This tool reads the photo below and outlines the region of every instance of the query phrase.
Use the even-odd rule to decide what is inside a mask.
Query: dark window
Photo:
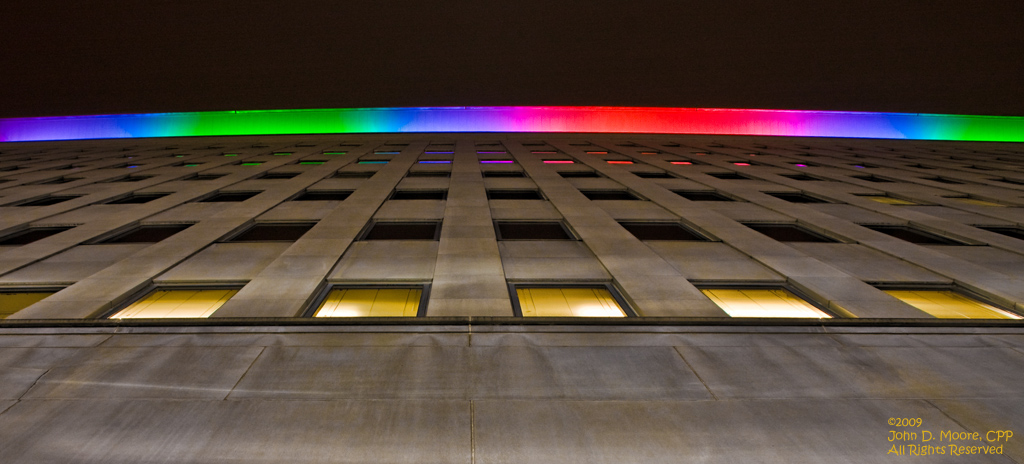
[[[983,227],[978,227],[978,228],[1003,235],[1021,240],[1024,240],[1024,230],[1012,227]]]
[[[781,242],[836,242],[834,240],[807,230],[796,225],[788,224],[743,224],[748,227]]]
[[[538,190],[487,190],[487,196],[489,200],[542,200],[543,198]]]
[[[672,191],[675,193],[691,201],[734,201],[734,200],[717,192],[709,191]]]
[[[793,203],[827,203],[827,201],[801,193],[785,192],[764,192],[768,195]]]
[[[601,176],[595,172],[591,171],[566,171],[557,173],[564,178],[597,178]]]
[[[581,193],[591,200],[639,200],[641,199],[626,190],[581,190]]]
[[[572,240],[572,238],[560,222],[495,222],[498,240]]]
[[[77,198],[79,196],[50,196],[15,205],[16,206],[47,206],[56,204],[60,203]]]
[[[447,190],[400,190],[393,193],[390,199],[393,200],[445,200],[447,195]]]
[[[1003,178],[999,179],[990,179],[999,182],[1017,185],[1024,185],[1024,181],[1017,180],[1008,178]]]
[[[862,176],[851,176],[851,177],[862,180],[871,182],[880,183],[891,183],[894,181],[872,175],[864,175]]]
[[[352,191],[306,191],[306,192],[291,201],[343,201],[351,195]]]
[[[333,177],[336,178],[371,178],[377,171],[342,171],[334,174]]]
[[[37,183],[40,185],[49,185],[69,183],[74,181],[81,180],[81,178],[63,177],[58,177],[60,178],[53,179],[46,181]]]
[[[923,178],[921,179],[947,184],[963,184],[965,183],[953,180],[940,177],[931,177],[929,178]]]
[[[182,180],[191,181],[197,181],[214,180],[222,177],[226,174],[195,174],[197,175],[190,176]]]
[[[709,173],[707,174],[718,179],[729,180],[745,180],[750,178],[734,172],[722,172],[720,173]]]
[[[914,164],[916,165],[910,165],[907,167],[922,169],[936,169],[932,167],[919,164]]]
[[[799,174],[784,174],[781,176],[795,180],[802,181],[818,181],[823,180],[806,174],[801,173]]]
[[[437,240],[439,234],[440,226],[440,222],[426,222],[410,223],[388,222],[375,222],[364,236],[362,240]]]
[[[106,204],[143,204],[167,196],[167,194],[135,194],[109,202]]]
[[[189,227],[190,223],[180,225],[151,225],[141,226],[103,241],[100,243],[153,243],[161,241]]]
[[[106,181],[106,182],[110,183],[121,182],[136,182],[151,178],[152,176],[125,176]]]
[[[640,240],[660,240],[683,241],[707,241],[703,237],[685,228],[679,224],[671,223],[620,223],[622,226]]]
[[[247,229],[243,232],[226,241],[229,242],[252,242],[275,241],[296,241],[316,224],[312,223],[257,223]]]
[[[407,173],[406,177],[426,177],[445,178],[450,177],[450,171],[411,171]]]
[[[866,225],[865,227],[912,243],[921,244],[944,245],[963,245],[963,243],[937,235],[910,227],[902,226],[880,226]]]
[[[300,173],[290,172],[269,172],[257,177],[260,179],[290,179],[296,177]]]
[[[10,234],[4,237],[0,238],[0,246],[21,245],[28,244],[48,237],[70,229],[72,227],[47,227],[45,228],[31,228]]]
[[[492,178],[519,178],[526,177],[524,172],[520,171],[483,171],[483,177]]]
[[[642,178],[665,179],[671,179],[676,177],[664,172],[634,172],[635,175]]]
[[[259,194],[261,192],[220,192],[199,201],[204,202],[242,202]]]

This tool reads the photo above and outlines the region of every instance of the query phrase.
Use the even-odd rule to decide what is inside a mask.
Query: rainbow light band
[[[289,134],[504,132],[694,134],[780,136],[1024,142],[1024,117],[893,113],[734,109],[612,107],[423,107],[419,108],[380,108],[201,112],[0,119],[0,142],[86,139]]]

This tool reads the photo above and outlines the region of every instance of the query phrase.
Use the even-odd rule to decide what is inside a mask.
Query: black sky
[[[719,1],[455,1],[162,1],[19,1],[0,2],[0,117],[177,111],[396,106],[595,105],[806,109],[1024,115],[1024,1],[993,1]]]

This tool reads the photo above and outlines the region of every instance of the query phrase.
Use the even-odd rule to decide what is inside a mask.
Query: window
[[[108,204],[143,204],[166,196],[169,194],[159,193],[153,194],[134,194],[112,201],[106,203]]]
[[[4,319],[25,308],[55,293],[50,291],[45,292],[41,291],[4,291],[0,293],[0,319]]]
[[[488,200],[543,200],[541,193],[537,190],[487,190],[486,192]]]
[[[48,237],[70,229],[72,227],[39,227],[35,228],[31,228],[10,234],[0,238],[0,246],[14,246],[28,244]]]
[[[793,203],[828,203],[827,201],[799,192],[764,192],[768,195]]]
[[[218,178],[224,177],[225,174],[195,174],[182,180],[191,181],[202,181],[220,179]]]
[[[154,176],[137,176],[131,175],[129,176],[125,176],[106,181],[107,183],[128,182],[136,182],[148,179]]]
[[[49,196],[14,205],[12,206],[47,206],[56,204],[71,200],[80,197],[78,196]]]
[[[964,182],[961,182],[950,179],[939,177],[930,177],[928,178],[922,178],[923,180],[927,180],[940,183],[949,184],[953,184],[957,185],[964,184]]]
[[[749,224],[744,225],[771,238],[781,242],[834,242],[836,241],[793,224]]]
[[[731,317],[782,317],[805,318],[832,318],[829,315],[788,291],[784,289],[739,289],[720,288],[716,289],[701,289],[702,293],[709,298]]]
[[[719,179],[726,180],[746,180],[750,178],[734,172],[721,172],[719,173],[707,173],[708,175]]]
[[[890,295],[927,313],[937,318],[962,319],[1021,319],[1021,316],[1008,312],[970,298],[951,290],[882,290]]]
[[[978,226],[978,228],[1003,235],[1021,240],[1024,240],[1024,230],[1012,227],[996,227]]]
[[[582,194],[591,200],[640,200],[640,198],[625,190],[581,190]]]
[[[895,181],[871,175],[860,175],[858,176],[851,176],[851,177],[862,180],[870,182],[879,183],[891,183]]]
[[[944,197],[955,201],[959,203],[976,206],[1001,207],[1006,206],[996,202],[984,200],[972,197],[966,196],[961,197]]]
[[[269,172],[257,177],[260,179],[290,179],[296,177],[300,173],[292,172]]]
[[[515,308],[518,316],[527,317],[626,317],[627,313],[607,287],[593,287],[589,288],[571,287],[543,287],[515,286],[516,295]]]
[[[857,196],[881,203],[886,204],[899,206],[916,205],[920,204],[911,201],[893,197],[886,195],[855,195]]]
[[[371,178],[377,171],[339,171],[332,176],[335,178]]]
[[[677,223],[651,223],[625,222],[619,224],[640,240],[651,241],[707,241],[703,237]]]
[[[564,171],[562,172],[558,172],[559,175],[564,178],[598,178],[602,176],[593,171]]]
[[[201,202],[242,202],[257,195],[262,192],[220,192],[199,201]]]
[[[1016,185],[1024,185],[1024,181],[1014,179],[1006,178],[999,178],[997,179],[989,179],[991,180],[1004,183]]]
[[[420,315],[420,309],[426,307],[424,299],[426,295],[422,288],[335,288],[330,290],[326,297],[315,311],[312,317],[415,317]]]
[[[407,173],[406,177],[426,177],[445,178],[450,177],[451,172],[447,171],[411,171]]]
[[[499,221],[495,223],[497,239],[500,240],[573,240],[573,238],[561,222],[505,222]]]
[[[482,175],[486,178],[519,178],[526,177],[525,173],[521,171],[483,171]]]
[[[691,201],[734,201],[734,200],[717,192],[711,191],[672,191],[676,194]]]
[[[158,289],[151,292],[141,299],[110,316],[111,319],[135,318],[207,318],[233,296],[237,293],[238,289]]]
[[[37,185],[52,185],[68,183],[80,180],[83,178],[65,177],[59,177],[57,178],[42,182],[38,182]]]
[[[342,201],[346,199],[351,195],[352,191],[307,191],[295,198],[291,201]]]
[[[440,229],[440,222],[374,222],[363,236],[361,240],[438,240]]]
[[[964,245],[964,243],[911,227],[905,226],[869,225],[862,225],[865,227],[909,242],[918,244],[941,245]]]
[[[676,177],[666,172],[634,172],[633,174],[641,178],[660,179],[672,179]]]
[[[445,200],[447,195],[447,190],[396,190],[389,199],[392,200]]]
[[[101,243],[154,243],[159,242],[191,226],[191,224],[182,224],[178,225],[146,225],[137,227],[131,230],[102,241]]]
[[[285,242],[296,241],[313,227],[315,223],[256,223],[249,227],[239,234],[225,241],[228,242],[273,242],[278,241]]]

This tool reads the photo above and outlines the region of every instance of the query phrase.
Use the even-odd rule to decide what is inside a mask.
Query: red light
[[[689,161],[672,161],[671,164],[676,165],[692,165],[693,163]]]
[[[572,164],[575,163],[571,160],[543,160],[543,163],[548,164]]]
[[[633,164],[633,162],[632,161],[620,160],[610,160],[606,162],[609,164]]]
[[[739,166],[750,166],[750,164],[749,163],[739,162],[735,162],[734,165]]]
[[[604,154],[608,154],[608,152],[606,151],[586,151],[587,154],[595,154],[599,155]]]

